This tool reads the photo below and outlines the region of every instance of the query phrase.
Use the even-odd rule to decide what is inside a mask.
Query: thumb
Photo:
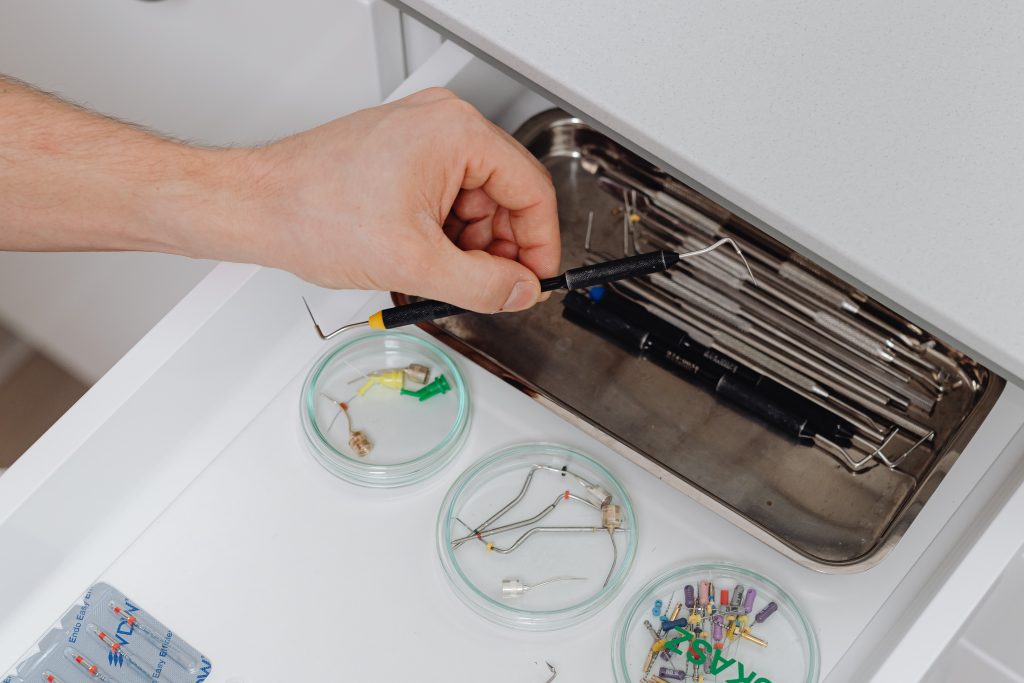
[[[434,275],[430,284],[428,296],[477,312],[488,313],[523,310],[536,303],[540,294],[540,286],[537,276],[529,269],[516,261],[477,250],[464,251],[452,244],[435,252],[427,270]]]

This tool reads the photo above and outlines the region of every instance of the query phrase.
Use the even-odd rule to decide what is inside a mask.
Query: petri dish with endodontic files
[[[398,331],[361,335],[332,347],[315,362],[302,388],[300,404],[301,423],[311,454],[330,472],[353,483],[370,487],[397,487],[413,484],[437,473],[452,460],[464,441],[470,419],[470,402],[464,378],[454,360],[437,345],[418,336]]]
[[[770,579],[743,567],[724,562],[678,566],[653,579],[628,603],[619,620],[612,652],[612,664],[616,683],[650,680],[707,682],[739,680],[755,683],[817,683],[820,664],[818,645],[814,630],[793,598]]]
[[[595,459],[567,447],[544,443],[528,443],[502,449],[476,463],[459,477],[449,491],[439,513],[437,533],[438,550],[443,570],[458,597],[477,614],[500,625],[526,630],[553,630],[578,624],[606,606],[620,590],[632,566],[637,548],[637,522],[630,498],[615,476]]]

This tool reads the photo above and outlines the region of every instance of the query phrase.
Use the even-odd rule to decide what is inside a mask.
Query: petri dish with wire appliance
[[[300,404],[301,424],[311,453],[328,471],[355,484],[371,487],[397,487],[412,484],[435,474],[450,462],[464,441],[470,419],[470,402],[464,378],[452,358],[433,342],[405,332],[384,332],[359,336],[332,347],[315,362],[302,388]]]
[[[820,664],[817,640],[812,627],[795,601],[779,586],[764,576],[735,564],[721,562],[690,565],[673,569],[648,582],[627,605],[618,622],[612,654],[615,683],[631,683],[657,676],[665,680],[708,681],[746,680],[763,682],[817,683]]]
[[[507,447],[482,459],[462,474],[451,487],[440,509],[437,525],[437,546],[442,568],[458,597],[474,611],[494,623],[524,630],[554,630],[580,623],[607,605],[621,589],[633,564],[637,545],[637,522],[629,496],[611,472],[593,458],[563,446],[544,443],[531,443]]]

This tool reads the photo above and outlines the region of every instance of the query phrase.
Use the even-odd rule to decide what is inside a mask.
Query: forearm
[[[238,151],[203,149],[164,139],[138,128],[78,108],[0,76],[0,250],[134,250],[163,251],[194,256],[217,256],[237,224],[231,208],[237,209],[242,180],[231,172]]]
[[[366,109],[256,149],[217,150],[182,144],[83,110],[0,76],[0,250],[152,250],[220,260],[250,262],[284,269],[326,287],[395,290],[450,302],[476,311],[519,310],[535,303],[540,295],[539,278],[556,274],[560,256],[557,209],[551,179],[529,152],[449,91],[432,88],[388,104]]]

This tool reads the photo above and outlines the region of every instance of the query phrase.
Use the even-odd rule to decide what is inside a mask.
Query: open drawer
[[[561,325],[562,307],[553,301],[523,315],[494,319],[466,316],[442,321],[425,329],[534,400],[664,482],[776,550],[778,554],[743,555],[798,584],[822,639],[822,680],[844,681],[877,673],[876,681],[896,680],[879,667],[878,654],[890,652],[906,623],[900,616],[916,612],[931,599],[925,587],[942,580],[956,568],[999,505],[1022,484],[1024,452],[1018,435],[1024,423],[1024,391],[936,340],[935,345],[974,383],[971,396],[945,414],[941,444],[892,470],[882,465],[857,474],[833,457],[813,449],[795,447],[698,388],[689,387],[696,415],[679,418],[694,430],[682,460],[652,457],[629,438],[651,430],[668,414],[660,392],[667,384],[654,384],[647,395],[635,394],[641,408],[613,427],[614,400],[606,422],[586,413],[620,382],[650,381],[663,370],[571,325],[554,327],[560,334],[544,337],[530,323]],[[510,132],[517,131],[560,182],[593,183],[596,179],[584,166],[587,146],[595,136],[584,121],[565,114],[542,115],[553,108],[550,101],[447,42],[440,53],[399,90],[402,95],[433,84],[448,86]],[[597,215],[623,205],[622,200],[602,190],[587,189],[579,196],[560,197],[565,269],[579,264],[588,258],[584,246],[589,212],[594,211],[591,249],[622,255],[621,231],[599,244]],[[728,427],[757,431],[767,444],[756,456],[774,455],[787,464],[775,472],[761,461],[741,489],[752,503],[748,508],[706,490],[699,476],[719,475],[724,443],[737,439]],[[818,540],[809,544],[776,532],[785,527],[788,514],[762,515],[779,501],[764,495],[764,483],[789,485],[797,502],[802,490],[819,486],[807,471],[833,479],[828,486],[806,493],[822,506],[816,511],[790,505],[787,511],[810,523]],[[736,543],[697,531],[663,552],[661,543],[672,535],[666,523],[666,534],[645,543],[650,550],[688,557],[735,557]],[[576,343],[588,345],[600,361],[592,373],[576,374],[563,358],[580,350]],[[873,308],[876,304],[815,266],[813,261],[794,253],[793,262]],[[688,501],[659,498],[654,504],[661,522],[674,512],[690,515]],[[853,524],[839,531],[842,542],[829,547],[827,526],[844,518]],[[858,501],[856,513],[843,498],[828,500],[839,480]],[[522,341],[520,353],[492,343],[503,334]],[[733,452],[723,459],[733,467],[749,454]],[[712,472],[693,472],[694,462],[706,462]],[[708,413],[715,412],[714,425],[698,424]],[[915,672],[924,677],[929,662],[921,661]],[[536,352],[538,348],[560,346],[560,353]],[[395,304],[408,300],[401,294],[391,295]],[[530,131],[524,124],[540,114]],[[759,234],[762,246],[773,241]]]
[[[793,561],[735,525],[719,502],[708,508],[650,474],[646,457],[636,467],[483,368],[459,357],[474,393],[474,419],[464,450],[438,480],[420,488],[382,497],[335,480],[307,455],[297,431],[297,397],[309,365],[325,348],[312,332],[299,296],[307,296],[325,327],[357,320],[387,304],[387,295],[319,290],[280,272],[243,266],[221,265],[117,366],[10,472],[0,479],[0,547],[12,557],[0,582],[0,665],[14,660],[85,587],[100,579],[116,586],[184,633],[211,656],[217,681],[303,680],[338,670],[340,646],[347,678],[371,679],[394,659],[395,640],[379,636],[394,629],[396,604],[416,634],[402,641],[403,662],[428,679],[472,680],[483,676],[498,683],[546,678],[545,658],[558,662],[560,680],[608,680],[609,625],[621,603],[581,627],[539,636],[510,633],[480,624],[449,591],[434,564],[430,530],[446,485],[484,454],[511,443],[540,439],[575,445],[614,466],[634,501],[644,529],[625,594],[672,565],[704,559],[732,559],[774,578],[800,601],[820,640],[822,680],[865,680],[897,640],[900,614],[916,614],[932,599],[927,587],[956,568],[965,551],[1024,476],[1024,441],[1011,439],[1024,423],[1024,390],[1008,383],[971,440],[898,544],[870,571],[826,574]],[[450,87],[511,131],[552,104],[448,43],[396,92],[395,97],[435,84]],[[116,502],[90,497],[82,484],[98,473],[107,480],[116,475]],[[302,657],[281,635],[302,638]],[[576,423],[607,444],[607,435]],[[901,651],[903,661],[928,653]]]
[[[571,312],[555,301],[517,316],[460,316],[440,320],[423,328],[600,439],[619,452],[805,566],[829,572],[865,571],[897,544],[997,401],[1004,380],[686,185],[670,177],[582,121],[556,108],[543,111],[519,126],[513,117],[527,114],[520,94],[517,105],[493,112],[551,172],[558,193],[564,268],[655,249],[699,250],[726,236],[734,240],[752,264],[750,276],[733,256],[718,250],[676,267],[669,273],[599,289],[590,302],[578,294],[554,299],[574,303]],[[684,336],[686,349],[664,350],[659,367],[640,358],[647,339],[630,348],[595,335],[595,310],[622,322],[615,309],[648,332],[657,324]],[[806,424],[831,418],[842,423],[839,435],[814,433]],[[451,82],[456,91],[478,92],[463,76]],[[705,371],[711,364],[729,369],[716,374]],[[776,414],[798,404],[790,419]],[[780,426],[795,425],[794,434],[782,433]]]

